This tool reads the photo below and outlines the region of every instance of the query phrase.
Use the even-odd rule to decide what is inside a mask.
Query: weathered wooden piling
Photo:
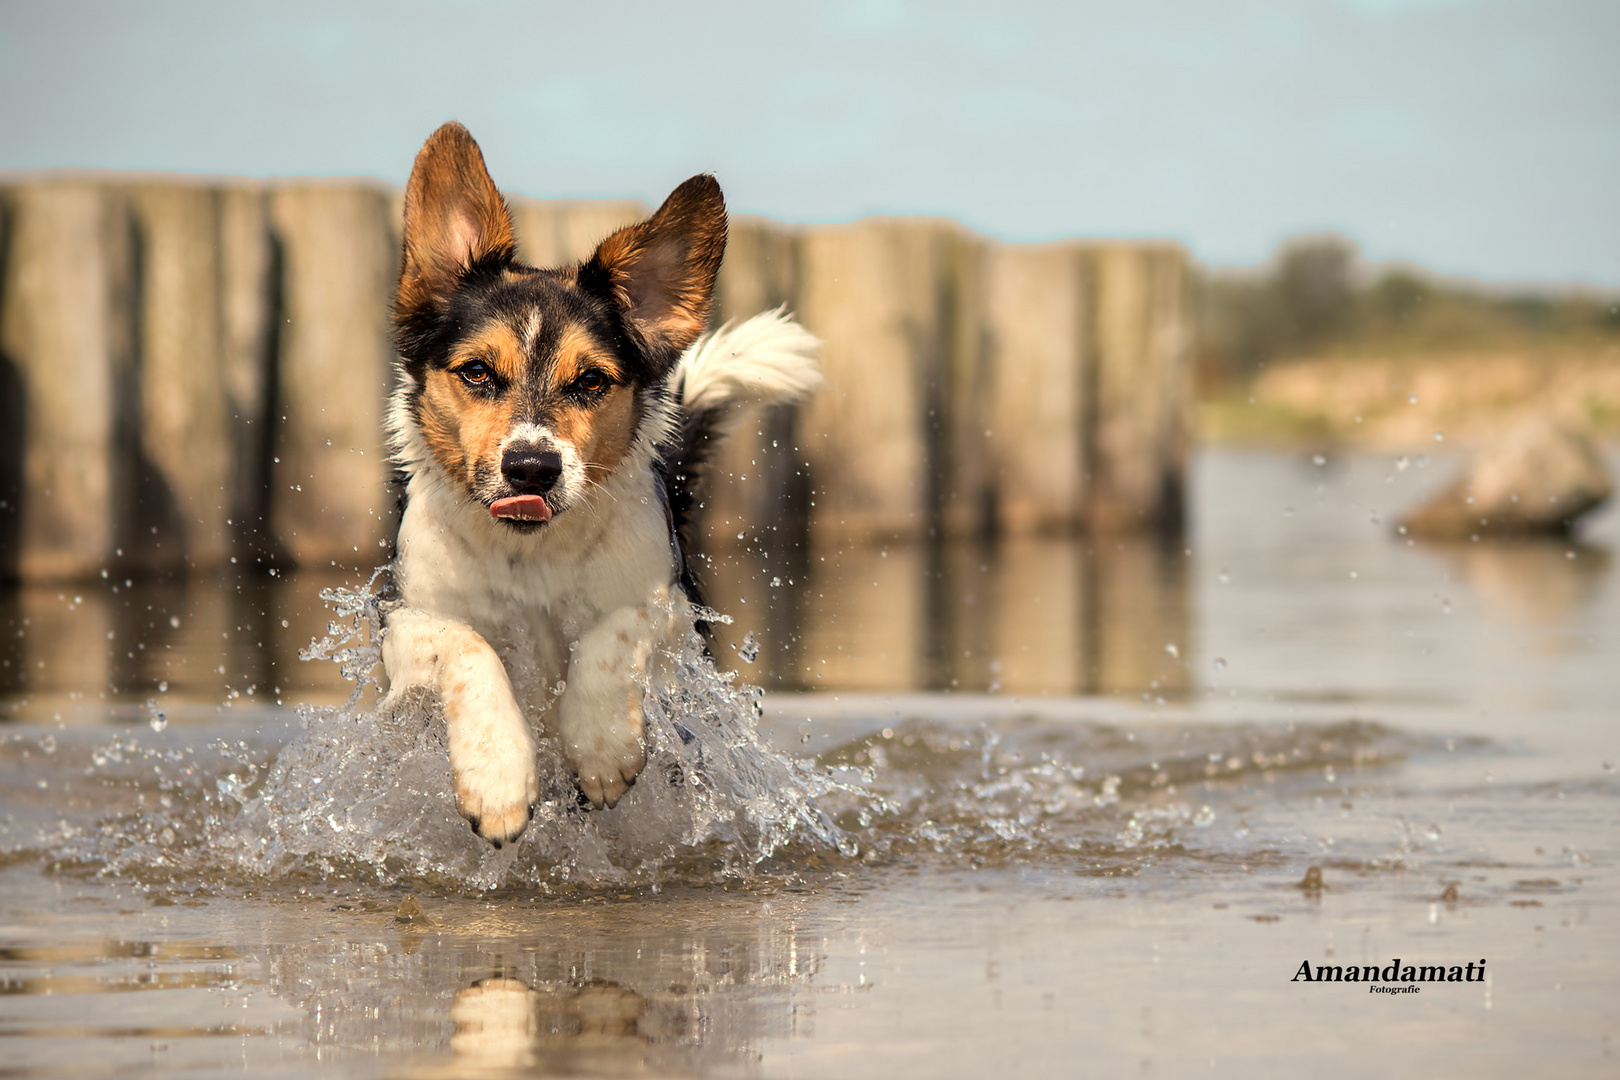
[[[513,197],[508,200],[517,237],[519,258],[532,265],[545,268],[567,265],[589,258],[598,244],[615,230],[643,219],[649,212],[645,204],[632,200],[584,200],[550,201]]]
[[[798,312],[803,324],[824,340],[821,362],[828,386],[804,408],[802,447],[811,466],[815,490],[810,530],[818,540],[924,537],[936,530],[948,442],[944,422],[948,382],[961,340],[956,335],[957,261],[963,249],[954,223],[928,220],[875,219],[809,231],[803,234]]]
[[[1147,528],[1174,531],[1181,527],[1191,399],[1186,308],[1185,260],[1180,248],[1165,244],[1112,243],[1088,246],[1094,311],[1095,407],[1091,415],[1090,479],[1085,520],[1092,530],[1115,531]]]
[[[0,300],[0,354],[15,374],[15,390],[21,402],[20,482],[15,547],[0,563],[23,580],[51,581],[95,575],[114,557],[121,510],[130,506],[130,483],[121,446],[121,408],[130,401],[134,372],[134,256],[125,195],[88,181],[22,183],[6,191],[7,240]]]
[[[274,393],[281,319],[282,273],[278,246],[271,227],[268,194],[262,187],[238,186],[220,192],[220,267],[221,375],[228,405],[233,457],[227,495],[235,549],[240,557],[255,562],[272,562],[277,558],[270,521],[271,460],[274,453]]]
[[[357,184],[307,184],[277,188],[271,195],[271,216],[281,243],[285,285],[277,383],[277,434],[272,464],[271,514],[279,546],[299,565],[373,565],[387,542],[393,510],[382,424],[392,369],[387,320],[398,260],[381,191]]]
[[[221,355],[220,197],[216,189],[170,182],[135,185],[130,193],[137,240],[137,383],[136,494],[119,564],[142,570],[174,570],[217,565],[229,556],[231,545],[228,496],[234,456]]]
[[[366,183],[218,184],[115,177],[16,182],[0,191],[0,575],[42,581],[121,571],[211,566],[230,558],[318,565],[373,565],[391,529],[392,496],[381,428],[393,371],[386,319],[398,263],[399,192]],[[704,545],[797,548],[805,535],[824,549],[891,539],[1179,528],[1190,402],[1183,254],[1171,245],[1075,244],[996,246],[947,221],[883,219],[792,231],[758,219],[736,219],[718,288],[716,319],[742,318],[784,303],[824,342],[825,390],[801,409],[775,409],[744,423],[714,461]],[[521,256],[538,266],[585,259],[604,236],[648,213],[640,202],[545,202],[511,199]]]
[[[809,491],[808,466],[799,447],[799,408],[783,405],[746,418],[726,439],[711,463],[704,500],[705,545],[716,550],[752,540],[774,549],[800,542],[807,519]],[[733,219],[730,225],[727,251],[718,282],[713,324],[745,320],[759,312],[793,304],[799,281],[799,248],[797,235],[762,219]]]
[[[995,247],[987,255],[986,310],[989,381],[985,441],[994,494],[994,521],[998,533],[1011,536],[1071,531],[1083,525],[1089,473],[1088,418],[1095,374],[1093,350],[1088,347],[1087,265],[1080,248],[1073,244]]]

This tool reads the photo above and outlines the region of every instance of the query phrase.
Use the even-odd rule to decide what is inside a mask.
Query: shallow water
[[[1610,1074],[1620,991],[1617,902],[1620,581],[1611,566],[1620,517],[1598,519],[1579,544],[1423,547],[1391,535],[1390,513],[1443,476],[1447,463],[1209,451],[1195,467],[1193,530],[1184,548],[1051,540],[942,550],[822,551],[795,568],[753,552],[716,560],[712,603],[735,616],[716,649],[744,672],[734,684],[694,668],[654,707],[655,765],[615,812],[585,815],[555,791],[552,815],[500,853],[474,840],[445,797],[432,708],[393,717],[346,709],[334,665],[294,659],[331,618],[317,593],[347,577],[38,590],[11,594],[0,762],[0,1057],[9,1076],[252,1071],[293,1075],[974,1075],[1011,1070],[1350,1074],[1373,1068],[1490,1074]],[[1394,997],[1359,985],[1289,982],[1301,965],[1382,965],[1487,963],[1488,978]],[[757,737],[746,681],[768,686]]]

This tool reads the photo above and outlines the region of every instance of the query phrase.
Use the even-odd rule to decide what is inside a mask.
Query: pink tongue
[[[522,495],[497,500],[489,507],[492,517],[518,520],[547,521],[553,516],[543,497],[536,495]]]

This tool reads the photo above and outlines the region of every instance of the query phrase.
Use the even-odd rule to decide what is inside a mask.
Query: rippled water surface
[[[432,702],[379,714],[368,694],[352,705],[334,664],[296,659],[312,640],[348,631],[318,595],[355,575],[20,590],[5,596],[0,739],[0,1063],[5,1075],[155,1074],[969,1076],[1005,1071],[1109,1072],[1611,1074],[1620,1000],[1617,909],[1620,583],[1611,564],[1620,518],[1599,518],[1576,544],[1421,547],[1392,533],[1391,513],[1444,475],[1448,462],[1363,456],[1329,460],[1221,450],[1198,458],[1191,534],[1184,545],[1088,540],[716,556],[713,604],[736,619],[716,637],[723,677],[692,642],[648,707],[654,744],[647,776],[614,812],[582,813],[557,770],[534,825],[516,844],[490,849],[455,816]],[[1485,964],[1485,978],[1388,996],[1358,984],[1291,981],[1301,966],[1378,966]]]

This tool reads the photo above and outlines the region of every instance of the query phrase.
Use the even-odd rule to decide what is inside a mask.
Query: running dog
[[[443,704],[457,806],[479,835],[499,845],[522,833],[538,800],[537,757],[541,737],[558,745],[584,797],[596,808],[615,807],[645,765],[643,695],[664,646],[692,630],[691,577],[681,546],[705,455],[741,408],[797,400],[819,386],[815,339],[778,310],[702,338],[726,239],[727,217],[720,186],[707,174],[684,181],[649,219],[610,234],[582,264],[541,270],[517,261],[511,217],[468,130],[450,122],[430,136],[415,160],[404,199],[403,258],[393,312],[399,371],[388,424],[405,497],[393,570],[399,601],[386,615],[382,650],[393,702],[416,687],[436,692]]]

